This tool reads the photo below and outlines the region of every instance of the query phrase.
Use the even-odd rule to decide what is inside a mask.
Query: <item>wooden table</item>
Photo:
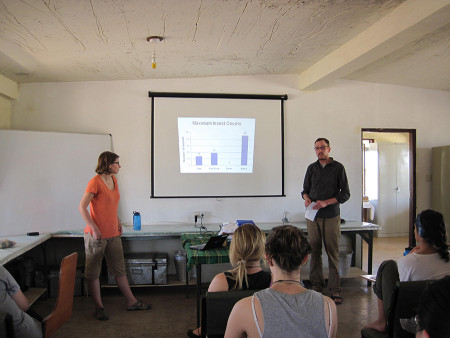
[[[8,239],[17,243],[12,247],[4,249],[0,249],[0,264],[3,265],[12,260],[16,258],[51,238],[52,235],[49,233],[43,234],[36,236],[28,236],[24,235],[16,236],[17,235],[11,236],[6,236],[0,237],[0,240]]]
[[[0,249],[0,264],[3,265],[25,253],[48,240],[51,236],[51,234],[43,234],[36,236],[28,236],[24,235],[20,236],[8,236],[0,237],[0,240],[7,239],[17,243],[12,247],[4,249]],[[27,289],[24,293],[31,306],[37,299],[47,291],[47,288],[37,288],[33,287]],[[43,253],[44,261],[45,263],[45,254],[43,248]]]

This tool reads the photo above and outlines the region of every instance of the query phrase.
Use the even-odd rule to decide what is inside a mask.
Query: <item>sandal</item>
[[[94,313],[94,317],[98,320],[102,321],[106,321],[109,320],[109,316],[107,312],[103,309],[105,308],[99,308],[101,309],[96,309]]]
[[[343,297],[342,297],[339,295],[331,295],[330,297],[336,305],[339,305],[343,303]]]
[[[194,333],[194,330],[190,329],[187,332],[187,336],[191,338],[194,338],[201,337],[201,336]]]
[[[147,310],[151,309],[151,305],[149,304],[147,304],[139,300],[136,303],[128,307],[127,306],[127,311],[145,310]]]

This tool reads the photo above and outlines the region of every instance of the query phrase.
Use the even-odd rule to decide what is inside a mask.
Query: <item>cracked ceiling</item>
[[[302,0],[105,0],[0,0],[0,74],[18,83],[33,82],[86,81],[152,79],[267,74],[300,74],[300,89],[318,89],[340,78],[444,90],[450,90],[450,0]],[[164,36],[164,40],[157,44],[147,43],[146,38],[152,35]],[[154,48],[156,53],[157,69],[151,67]]]

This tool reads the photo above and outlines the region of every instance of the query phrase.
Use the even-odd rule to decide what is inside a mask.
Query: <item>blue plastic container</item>
[[[241,225],[249,223],[250,224],[255,224],[253,220],[236,220],[236,222],[237,226],[241,226]]]
[[[407,256],[405,255],[409,254],[409,252],[414,248],[410,247],[406,247],[408,248],[405,248],[405,250],[403,254],[403,256]]]
[[[133,211],[133,229],[136,231],[141,230],[141,216],[139,212],[135,211]]]

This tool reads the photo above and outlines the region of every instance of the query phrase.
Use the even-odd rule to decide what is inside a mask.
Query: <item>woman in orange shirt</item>
[[[84,239],[86,256],[85,269],[85,275],[92,298],[96,308],[94,315],[97,320],[108,320],[109,316],[104,309],[101,297],[99,277],[100,275],[102,259],[105,257],[110,272],[114,275],[117,285],[127,300],[127,310],[149,310],[151,306],[135,298],[130,288],[126,275],[121,237],[122,229],[121,223],[117,213],[120,196],[116,176],[120,170],[119,155],[107,151],[100,154],[96,171],[97,175],[90,180],[79,205],[79,210],[86,223]],[[90,205],[90,213],[86,209]]]

